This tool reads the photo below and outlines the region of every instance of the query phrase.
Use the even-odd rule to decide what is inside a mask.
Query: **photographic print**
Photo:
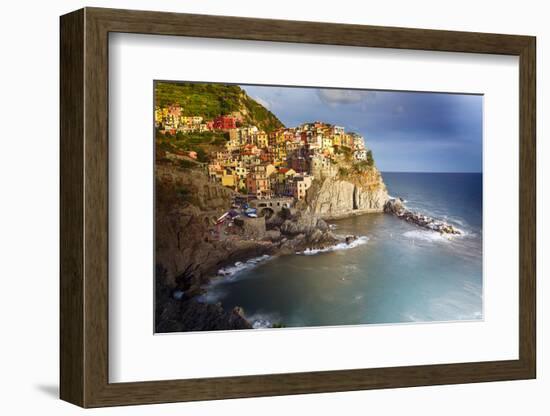
[[[226,330],[467,321],[483,320],[482,225],[482,189],[483,95],[471,94],[186,82],[182,81],[155,81],[153,113],[155,157],[155,333]]]

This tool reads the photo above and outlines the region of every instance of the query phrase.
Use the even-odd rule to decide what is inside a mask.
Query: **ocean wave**
[[[256,313],[249,316],[245,314],[245,318],[252,324],[253,329],[264,329],[271,328],[280,321],[280,317],[275,314],[260,313]]]
[[[395,197],[391,195],[388,195],[388,198],[394,200],[398,198],[398,197]],[[401,199],[403,203],[405,203],[409,202],[409,201],[400,197],[399,198]]]
[[[407,238],[414,240],[418,240],[430,242],[449,242],[453,238],[448,235],[433,231],[429,230],[411,230],[413,231],[408,231],[402,234]]]
[[[274,257],[267,255],[263,255],[243,262],[238,261],[231,266],[229,266],[219,269],[217,275],[205,286],[206,292],[198,297],[198,302],[209,303],[215,303],[226,297],[226,289],[224,289],[224,283],[233,282],[241,278],[241,274],[269,261]]]
[[[250,259],[244,262],[237,262],[232,265],[218,270],[218,277],[222,277],[226,280],[232,280],[232,278],[244,271],[249,270],[272,259],[274,257],[267,255],[262,256]]]
[[[328,247],[316,249],[307,249],[301,252],[297,252],[296,254],[301,255],[314,255],[322,253],[337,251],[346,250],[354,248],[367,243],[369,238],[366,236],[361,236],[356,239],[350,243],[342,242]]]
[[[466,223],[463,220],[456,217],[449,217],[448,219],[451,223],[455,223],[462,227],[466,227]]]

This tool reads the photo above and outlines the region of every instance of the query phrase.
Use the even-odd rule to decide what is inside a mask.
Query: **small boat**
[[[229,212],[227,212],[222,215],[222,216],[217,219],[216,224],[220,224],[221,223],[229,216]]]

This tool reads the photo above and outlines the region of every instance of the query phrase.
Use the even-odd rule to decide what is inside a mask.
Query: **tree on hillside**
[[[194,150],[197,152],[197,160],[200,162],[204,162],[202,163],[208,162],[209,159],[207,154],[204,149],[200,148],[202,147],[198,147]]]
[[[366,157],[367,165],[371,167],[374,166],[374,160],[373,155],[371,150],[368,150],[367,153]]]
[[[220,110],[222,115],[226,115],[230,114],[231,110],[231,104],[225,99],[221,99],[220,106]]]

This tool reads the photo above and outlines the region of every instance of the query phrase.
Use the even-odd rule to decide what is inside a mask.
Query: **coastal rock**
[[[303,233],[304,234],[308,234],[312,232],[317,229],[318,217],[305,212],[299,211],[290,219],[285,220],[280,229],[281,233],[287,235],[291,236]]]
[[[234,224],[241,228],[242,232],[242,237],[249,239],[260,239],[265,237],[266,233],[266,225],[264,217],[253,218],[245,217],[241,217],[234,220]]]
[[[171,332],[196,331],[228,330],[235,329],[251,329],[252,325],[247,321],[241,308],[237,307],[227,313],[220,304],[211,304],[201,303],[193,299],[182,301],[171,299],[161,301],[161,309],[159,314],[156,318],[156,325],[155,330],[162,333]]]
[[[265,235],[264,239],[270,241],[277,241],[281,239],[281,232],[278,230],[274,229],[266,232]]]
[[[403,214],[405,210],[405,207],[402,199],[400,197],[388,200],[384,206],[384,212],[394,214],[398,216]]]
[[[282,211],[277,214],[278,215],[273,215],[265,220],[266,222],[266,228],[269,229],[273,229],[279,227],[283,224],[285,220],[290,218],[291,217],[287,215],[288,210],[286,211],[282,210]]]
[[[313,214],[317,215],[325,219],[330,219],[341,218],[352,215],[376,212],[382,212],[389,197],[384,183],[383,183],[381,175],[375,175],[371,181],[363,181],[360,176],[346,180],[339,178],[327,178],[320,182],[314,183],[307,194],[306,201]]]
[[[235,308],[231,311],[225,311],[220,304],[207,304],[199,302],[195,297],[196,295],[179,290],[174,290],[164,282],[166,281],[162,278],[167,271],[161,267],[157,272],[157,279],[155,279],[155,332],[172,332],[239,329],[249,329],[253,327],[247,320],[241,308]]]
[[[406,208],[402,199],[400,198],[395,198],[389,200],[384,206],[384,212],[394,215],[401,219],[421,227],[444,234],[460,235],[464,233],[457,228],[450,224],[416,212],[411,211]]]
[[[382,212],[384,205],[388,199],[388,194],[385,186],[376,187],[373,189],[365,189],[360,186],[356,186],[354,190],[354,199],[355,209],[362,211],[371,212]]]
[[[318,243],[323,240],[324,234],[321,230],[317,229],[315,230],[307,236],[308,242],[315,244]]]
[[[329,225],[321,218],[317,219],[316,228],[323,232],[329,231]]]

